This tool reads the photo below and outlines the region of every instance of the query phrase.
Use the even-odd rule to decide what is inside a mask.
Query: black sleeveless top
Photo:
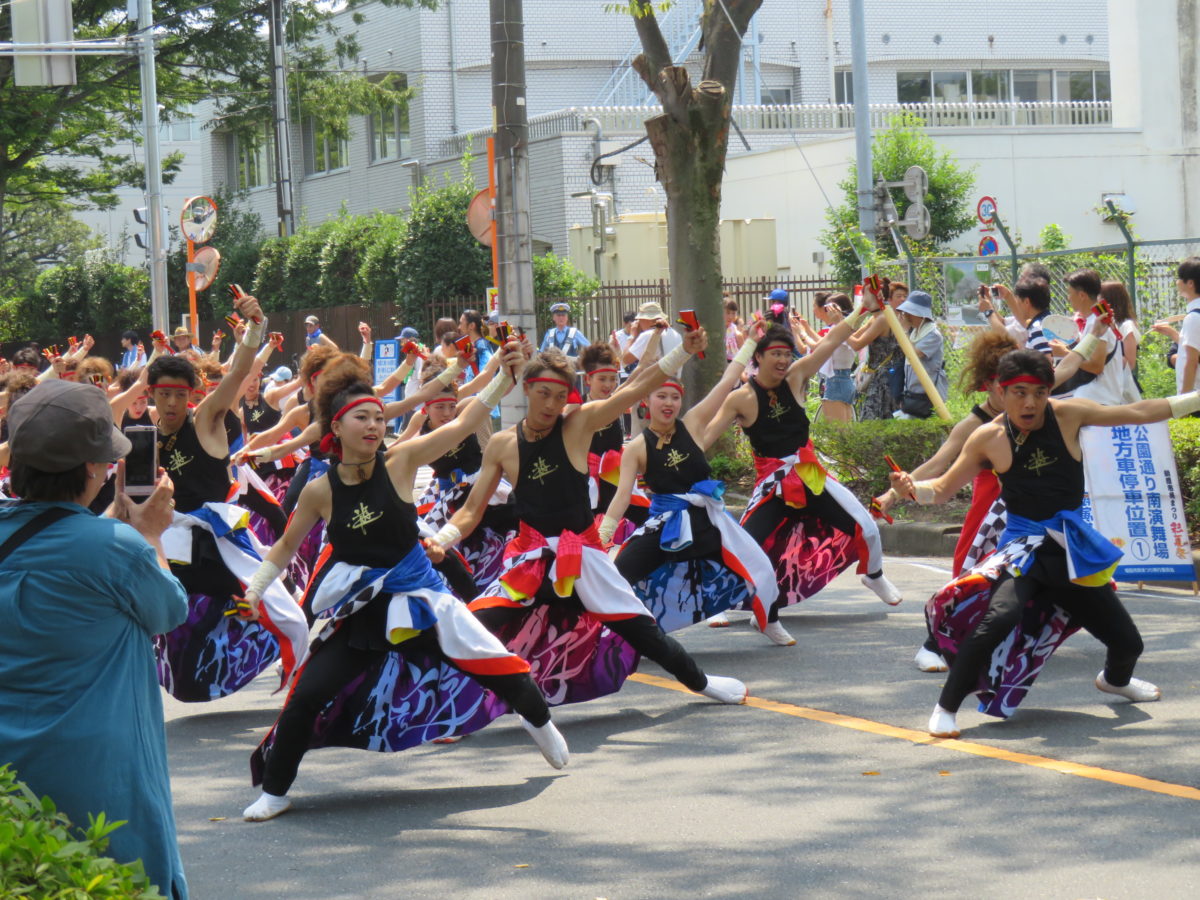
[[[449,478],[456,469],[468,475],[479,471],[482,463],[482,452],[477,435],[471,432],[460,444],[448,451],[429,465],[437,478]],[[427,421],[421,428],[421,434],[428,434],[431,430]]]
[[[410,552],[417,542],[418,534],[415,505],[400,500],[387,472],[383,452],[378,450],[372,476],[365,482],[349,485],[340,480],[336,463],[327,472],[332,494],[332,509],[327,528],[333,559],[353,565],[390,568]]]
[[[1047,403],[1044,427],[1030,433],[1019,446],[1013,438],[1021,435],[1005,418],[1004,423],[1014,463],[1006,472],[998,474],[1001,484],[1001,496],[1010,512],[1037,521],[1045,520],[1062,511],[1077,509],[1082,502],[1085,486],[1083,463],[1072,457],[1065,443],[1052,406]]]
[[[200,508],[206,502],[222,502],[226,500],[231,482],[229,474],[229,455],[219,458],[212,457],[200,444],[194,425],[193,416],[189,414],[181,428],[172,435],[163,435],[160,430],[158,441],[159,463],[169,474],[174,484],[174,499],[179,512],[190,512]]]
[[[758,414],[754,424],[743,428],[743,432],[749,441],[755,456],[768,458],[781,459],[795,452],[809,442],[809,422],[803,405],[797,401],[786,380],[774,389],[767,389],[761,386],[754,377],[748,381],[757,398]]]
[[[621,450],[624,440],[624,432],[621,419],[618,418],[606,426],[594,432],[592,436],[588,452],[603,456],[604,452]]]
[[[991,422],[995,417],[990,415],[980,405],[976,404],[972,406],[972,407],[970,412],[978,418],[984,424]]]
[[[282,417],[281,411],[269,405],[261,397],[255,406],[247,406],[244,396],[241,401],[242,416],[247,432],[251,434],[256,434],[273,428],[279,422]]]
[[[685,494],[694,483],[711,478],[711,470],[705,456],[681,421],[677,421],[675,432],[671,440],[660,449],[658,435],[649,428],[643,431],[642,437],[646,444],[646,458],[645,481],[650,490],[657,494]]]
[[[569,460],[563,439],[564,419],[560,418],[549,434],[539,441],[526,441],[521,424],[517,426],[519,461],[519,477],[513,490],[517,520],[526,523],[545,537],[555,537],[565,530],[582,533],[594,523],[588,498],[588,476],[576,470]]]

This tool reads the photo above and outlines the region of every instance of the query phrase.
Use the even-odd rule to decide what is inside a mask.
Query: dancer
[[[386,423],[383,403],[353,369],[328,373],[316,397],[325,450],[334,458],[329,470],[304,488],[287,531],[271,550],[246,588],[247,616],[258,616],[267,586],[274,582],[318,519],[326,521],[332,556],[309,590],[314,610],[330,620],[315,641],[277,723],[252,758],[253,782],[264,786],[261,796],[243,812],[248,821],[271,819],[291,807],[287,794],[307,749],[335,745],[394,752],[440,737],[477,730],[512,707],[551,765],[561,769],[568,761],[568,750],[523,659],[509,652],[447,589],[419,543],[412,485],[416,470],[455,446],[482,422],[514,382],[502,374],[450,424],[405,442],[402,450],[385,458],[382,446]],[[523,361],[515,343],[502,351],[504,368],[511,370]]]
[[[1144,646],[1137,629],[1109,581],[1122,552],[1085,522],[1080,515],[1085,479],[1078,431],[1082,426],[1147,424],[1200,411],[1200,395],[1193,393],[1105,408],[1083,399],[1050,399],[1055,376],[1048,359],[1037,350],[1018,350],[1000,359],[997,375],[1003,394],[1003,415],[974,431],[948,472],[936,479],[915,481],[907,472],[892,475],[894,488],[924,504],[944,502],[986,465],[995,468],[1007,510],[1007,525],[1000,548],[986,560],[946,587],[928,603],[933,627],[943,652],[953,656],[950,671],[928,726],[930,734],[946,738],[959,735],[956,714],[967,694],[978,691],[982,697],[981,712],[1007,717],[1024,696],[1052,651],[1081,626],[1107,646],[1106,665],[1094,681],[1098,689],[1139,702],[1159,700],[1160,689],[1131,675]],[[1088,335],[1074,351],[1087,360],[1099,341]]]
[[[771,562],[761,548],[727,512],[723,501],[724,483],[713,479],[704,453],[716,435],[704,430],[727,394],[738,384],[755,347],[747,340],[738,351],[711,392],[679,419],[684,387],[676,380],[668,380],[653,390],[648,399],[649,419],[645,430],[630,442],[622,457],[619,486],[599,528],[600,541],[608,543],[626,511],[638,475],[642,473],[653,496],[650,520],[623,544],[615,561],[618,571],[653,612],[662,630],[669,632],[687,626],[748,600],[761,616],[774,604],[778,591]]]
[[[690,689],[725,703],[742,704],[748,692],[737,679],[706,675],[683,647],[663,632],[602,549],[588,500],[586,457],[591,435],[664,381],[705,345],[704,331],[698,328],[636,383],[562,415],[575,377],[570,360],[554,351],[539,354],[526,366],[523,384],[529,411],[520,423],[495,435],[484,454],[482,471],[467,501],[433,540],[445,548],[476,528],[489,496],[502,476],[512,484],[521,531],[506,551],[504,574],[470,605],[484,623],[512,649],[535,663],[535,678],[551,704],[582,701],[616,691],[636,666],[638,654],[651,658]]]
[[[156,639],[160,681],[175,698],[188,702],[208,701],[237,691],[278,658],[282,658],[284,681],[306,650],[308,628],[300,608],[286,589],[277,585],[266,597],[266,613],[260,622],[246,622],[225,613],[233,610],[233,597],[243,592],[243,584],[258,567],[265,549],[248,529],[249,512],[226,502],[232,489],[229,471],[229,448],[223,418],[253,362],[265,325],[257,300],[248,297],[235,301],[239,314],[252,321],[232,358],[230,374],[190,412],[188,400],[199,380],[194,366],[180,355],[159,357],[148,368],[149,386],[157,412],[160,462],[175,483],[176,518],[162,538],[172,570],[189,593],[188,619],[184,624]]]
[[[710,444],[734,421],[738,422],[753,448],[758,478],[741,524],[772,560],[780,588],[778,600],[762,615],[755,609],[757,627],[776,643],[789,644],[794,640],[778,621],[781,607],[814,595],[857,558],[862,582],[889,606],[899,604],[903,597],[882,572],[882,547],[877,526],[860,502],[821,467],[809,436],[809,422],[800,396],[804,381],[813,375],[869,314],[879,309],[879,302],[869,290],[864,292],[864,308],[844,320],[836,304],[825,308],[833,327],[811,352],[793,363],[797,351],[792,333],[781,327],[771,327],[757,342],[753,356],[759,370],[745,385],[729,394],[709,426],[705,440]],[[710,624],[717,628],[729,623],[718,616]]]

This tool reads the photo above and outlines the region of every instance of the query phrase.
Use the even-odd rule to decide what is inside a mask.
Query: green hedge
[[[163,896],[150,884],[140,861],[123,865],[103,855],[109,844],[109,835],[125,823],[107,821],[103,813],[90,817],[87,829],[76,827],[48,797],[39,798],[5,765],[0,767],[0,897],[53,898],[57,900],[92,900],[102,898],[119,898],[125,900],[162,900]]]

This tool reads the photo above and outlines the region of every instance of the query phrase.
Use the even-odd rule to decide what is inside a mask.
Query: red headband
[[[668,380],[662,383],[659,387],[673,388],[677,390],[682,394],[684,393],[684,389],[682,385],[675,381]]]
[[[617,368],[605,367],[597,368],[585,373],[588,376],[601,373],[608,373],[619,374],[619,370]]]
[[[1044,380],[1033,375],[1023,374],[1000,382],[1000,387],[1007,387],[1014,384],[1027,383],[1047,387],[1053,387],[1053,382]]]
[[[571,386],[568,382],[561,379],[548,377],[535,377],[531,378],[527,378],[523,381],[526,385],[541,382],[554,384],[567,387],[569,390]]]
[[[457,399],[453,397],[446,397],[431,400],[425,403],[422,408],[423,413],[426,411],[432,406],[436,404],[447,403],[458,403]]]
[[[161,389],[166,390],[181,390],[190,392],[199,388],[199,385],[195,388],[184,385],[166,384],[151,384],[146,387],[150,391]]]
[[[331,423],[339,420],[347,413],[357,406],[368,403],[378,404],[381,412],[385,411],[383,402],[379,398],[372,396],[361,396],[347,403],[332,417]],[[340,461],[342,456],[341,441],[331,432],[325,435],[320,441],[319,448],[322,453],[335,455]]]
[[[381,412],[384,411],[384,404],[379,398],[372,396],[363,396],[355,399],[344,405],[332,418],[331,422],[335,422],[341,419],[347,413],[356,407],[368,403],[372,403],[377,404]]]

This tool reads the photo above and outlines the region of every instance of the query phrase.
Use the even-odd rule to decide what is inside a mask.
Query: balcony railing
[[[929,128],[967,127],[975,128],[1099,127],[1111,124],[1112,107],[1110,101],[1065,101],[1061,102],[871,104],[870,113],[872,129],[886,128],[894,117],[904,113],[919,116]],[[849,104],[807,104],[774,106],[758,105],[733,106],[733,116],[741,130],[758,132],[833,133],[854,129],[854,107]],[[583,120],[593,118],[599,121],[606,135],[643,133],[645,120],[662,112],[659,106],[614,106],[610,107],[572,107],[532,117],[529,121],[529,139],[533,140],[587,130]],[[442,155],[447,158],[461,155],[470,143],[479,152],[491,130],[480,129],[447,138],[442,144]]]

